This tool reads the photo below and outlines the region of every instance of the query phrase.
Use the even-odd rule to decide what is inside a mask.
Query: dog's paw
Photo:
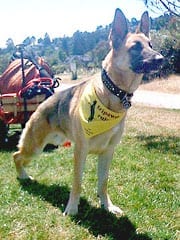
[[[123,211],[118,207],[114,205],[113,205],[109,207],[108,210],[110,212],[117,215],[123,215]]]
[[[78,212],[78,207],[72,206],[67,206],[63,214],[63,216],[70,215],[68,216],[73,216],[77,214]]]
[[[107,207],[106,207],[103,205],[100,206],[105,209],[111,213],[113,213],[113,214],[122,216],[123,215],[123,211],[118,207],[114,205],[110,205]]]
[[[23,176],[19,176],[16,178],[20,181],[35,181],[35,179],[31,176],[26,175],[28,176],[25,176],[21,177]]]

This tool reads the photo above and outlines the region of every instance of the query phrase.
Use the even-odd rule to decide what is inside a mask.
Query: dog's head
[[[112,24],[112,29],[109,36],[110,42],[115,60],[115,64],[118,69],[122,71],[130,70],[135,73],[139,74],[148,73],[153,71],[157,71],[161,65],[163,61],[163,56],[159,53],[152,49],[152,47],[149,36],[149,31],[150,27],[149,18],[148,12],[144,12],[141,18],[140,24],[137,28],[135,33],[129,33],[128,30],[127,22],[126,18],[123,13],[120,9],[116,9],[114,20]]]

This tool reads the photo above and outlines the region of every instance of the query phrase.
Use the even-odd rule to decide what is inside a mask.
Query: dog
[[[39,154],[48,143],[56,145],[62,144],[68,139],[74,142],[74,173],[72,187],[67,205],[63,214],[66,215],[74,215],[78,213],[78,208],[80,196],[83,170],[87,155],[90,153],[98,155],[98,187],[97,191],[101,206],[108,211],[114,214],[123,214],[122,210],[113,204],[107,192],[107,187],[109,171],[109,167],[113,156],[115,146],[120,142],[124,127],[128,108],[131,106],[131,97],[141,82],[143,74],[153,71],[157,71],[163,61],[163,56],[159,53],[152,49],[151,43],[149,37],[149,19],[148,12],[143,12],[139,25],[134,33],[129,32],[126,17],[120,9],[116,9],[109,37],[110,50],[102,63],[102,76],[97,80],[90,80],[82,82],[56,93],[42,103],[32,115],[25,127],[20,138],[18,145],[18,149],[13,155],[14,160],[19,179],[33,179],[26,172],[24,168],[30,161],[33,155]]]

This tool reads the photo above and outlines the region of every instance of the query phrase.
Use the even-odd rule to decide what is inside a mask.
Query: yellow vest
[[[93,88],[91,84],[88,84],[85,89],[82,95],[80,100],[79,111],[81,119],[81,122],[83,129],[86,138],[90,138],[94,136],[98,135],[109,130],[119,123],[125,115],[126,111],[124,110],[120,112],[114,112],[105,107],[100,101],[96,95],[94,87]]]

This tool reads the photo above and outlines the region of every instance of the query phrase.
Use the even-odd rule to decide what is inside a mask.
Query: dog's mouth
[[[164,59],[162,55],[161,54],[158,54],[156,55],[152,58],[146,59],[145,60],[139,59],[138,58],[137,62],[135,58],[132,62],[131,60],[131,67],[132,71],[134,71],[136,73],[141,74],[157,72],[160,68],[162,66],[163,60]]]
[[[159,71],[159,70],[161,66],[161,64],[157,64],[156,62],[147,62],[143,63],[136,64],[138,65],[136,66],[132,66],[132,70],[136,73],[141,74],[149,73],[153,73]]]

